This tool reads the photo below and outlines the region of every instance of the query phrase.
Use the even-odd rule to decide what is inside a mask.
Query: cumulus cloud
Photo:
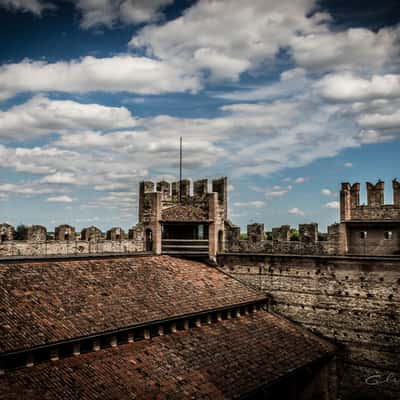
[[[47,198],[47,202],[64,203],[69,203],[74,201],[74,199],[66,195],[62,196],[58,196],[52,197]]]
[[[333,202],[329,202],[325,204],[325,207],[328,208],[335,209],[339,209],[340,205],[341,204],[337,201],[331,201]]]
[[[75,175],[71,173],[61,172],[55,172],[54,174],[48,175],[41,179],[41,182],[45,183],[56,184],[73,185],[77,185],[79,184],[79,180]]]
[[[321,190],[321,194],[325,196],[329,196],[333,195],[333,192],[329,189],[325,189],[327,188]]]
[[[84,104],[66,100],[51,100],[45,97],[40,96],[36,96],[25,103],[11,107],[6,111],[0,111],[0,137],[15,139],[26,139],[32,137],[46,135],[51,133],[70,132],[76,130],[95,129],[93,130],[115,129],[127,127],[135,125],[135,121],[130,112],[124,107],[109,107],[96,104]]]
[[[346,162],[342,165],[346,168],[352,168],[353,166],[354,165],[350,162]]]
[[[54,188],[43,185],[38,182],[32,182],[28,183],[6,183],[0,184],[0,193],[4,196],[15,195],[15,194],[29,197],[37,195],[57,193],[63,193],[65,189],[59,188]]]
[[[246,202],[235,202],[234,205],[236,207],[246,207],[250,208],[254,207],[257,208],[261,208],[265,206],[265,202],[261,201],[250,201]]]
[[[171,92],[192,91],[198,90],[200,86],[198,78],[187,74],[182,68],[166,62],[144,57],[129,55],[120,55],[107,58],[98,58],[87,56],[77,60],[50,63],[42,61],[25,60],[19,63],[5,64],[0,67],[0,99],[5,99],[21,92],[54,91],[78,93],[94,91],[117,92],[127,92],[143,94],[155,94]]]
[[[353,28],[340,32],[332,32],[327,29],[316,34],[314,33],[293,36],[290,42],[291,49],[294,59],[299,66],[310,68],[327,69],[334,67],[352,67],[357,68],[366,64],[371,67],[379,68],[389,61],[399,50],[398,41],[400,34],[400,29],[394,29],[384,28],[376,32],[363,28]]]
[[[392,98],[400,96],[400,75],[393,74],[379,75],[374,75],[369,79],[363,78],[349,72],[339,73],[329,74],[325,76],[320,80],[316,82],[314,86],[318,93],[325,99],[337,101],[355,101],[370,100],[376,98]]]
[[[288,212],[289,214],[299,216],[305,216],[305,212],[300,209],[296,207],[289,209]]]
[[[173,60],[191,71],[204,71],[211,74],[213,78],[237,80],[242,72],[260,67],[265,60],[273,59],[281,48],[288,49],[298,67],[291,72],[283,75],[281,80],[304,77],[304,68],[328,71],[337,68],[358,68],[366,64],[374,68],[380,68],[392,58],[398,51],[399,28],[384,28],[376,32],[363,28],[353,28],[338,32],[331,31],[329,24],[332,20],[329,14],[321,12],[309,15],[315,5],[315,1],[307,0],[292,1],[254,0],[245,5],[239,0],[221,1],[216,2],[200,1],[190,8],[180,17],[161,25],[146,26],[133,37],[130,43],[132,48],[145,48],[148,53],[164,60]]]
[[[389,114],[364,114],[360,115],[357,119],[358,124],[362,127],[368,129],[385,129],[396,128],[400,127],[400,111]]]
[[[76,0],[76,6],[82,15],[81,26],[85,29],[103,25],[109,28],[119,22],[130,24],[136,24],[154,21],[161,19],[162,17],[161,9],[167,5],[173,3],[173,0],[102,0],[98,1],[88,0]]]
[[[261,187],[254,185],[252,185],[248,188],[256,192],[260,193],[264,193],[265,197],[268,199],[272,199],[281,197],[285,195],[290,191],[292,190],[292,186],[290,185],[283,187],[278,185],[272,186],[274,187],[268,188]]]
[[[16,11],[30,12],[38,16],[40,16],[45,9],[50,9],[54,8],[54,5],[48,2],[41,0],[0,0],[0,6],[9,10]]]
[[[320,24],[321,20],[316,17],[307,18],[306,15],[313,5],[313,1],[307,0],[300,0],[296,1],[284,0],[278,2],[271,0],[255,0],[245,5],[239,0],[212,2],[200,1],[186,11],[182,16],[163,25],[146,26],[133,37],[130,44],[133,48],[145,47],[149,53],[161,59],[177,60],[185,65],[187,69],[209,71],[213,77],[236,80],[242,72],[258,66],[266,59],[274,57],[281,47],[285,47],[298,32],[316,32],[321,29]]]
[[[303,177],[299,177],[295,179],[295,183],[300,184],[304,183],[306,180],[307,179]]]

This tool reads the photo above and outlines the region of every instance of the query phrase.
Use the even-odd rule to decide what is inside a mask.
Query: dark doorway
[[[152,231],[151,229],[147,229],[145,233],[146,247],[146,251],[152,251],[153,249],[153,242]]]
[[[184,223],[169,223],[167,224],[163,224],[162,231],[162,239],[171,239],[194,240],[208,240],[208,224]]]
[[[224,247],[223,238],[223,232],[221,229],[218,233],[218,252],[222,252]]]
[[[2,234],[0,237],[0,242],[8,241],[7,240],[7,235],[6,234]]]
[[[70,239],[70,237],[68,233],[65,233],[64,235],[64,239],[65,241],[69,241]]]

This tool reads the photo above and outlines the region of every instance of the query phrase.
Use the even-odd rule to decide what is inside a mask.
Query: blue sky
[[[386,180],[386,202],[392,202],[391,180],[398,175],[400,142],[400,7],[397,0],[371,1],[254,0],[250,2],[235,0],[204,1],[142,0],[0,0],[0,194],[0,220],[15,224],[44,224],[51,230],[58,224],[69,223],[79,229],[92,224],[104,229],[114,226],[131,227],[137,220],[137,185],[140,180],[176,179],[179,136],[184,137],[184,176],[193,179],[228,175],[230,184],[230,218],[244,229],[247,223],[263,222],[268,230],[275,226],[315,221],[319,223],[321,232],[338,219],[338,192],[342,181],[358,182]]]

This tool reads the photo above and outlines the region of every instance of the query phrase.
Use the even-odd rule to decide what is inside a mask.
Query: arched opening
[[[146,229],[145,233],[146,251],[152,251],[153,249],[153,243],[152,230],[150,229]]]
[[[64,235],[64,239],[65,241],[69,241],[70,239],[69,233],[65,233]]]
[[[223,236],[223,232],[221,229],[218,233],[218,252],[223,252],[224,247]]]
[[[0,242],[8,241],[7,240],[7,235],[5,234],[1,234],[0,238]]]

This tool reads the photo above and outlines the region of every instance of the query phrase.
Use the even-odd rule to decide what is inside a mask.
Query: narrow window
[[[199,226],[198,224],[198,239],[203,240],[204,238],[204,227],[201,223]]]
[[[360,239],[367,239],[367,231],[361,231],[360,234]]]
[[[391,231],[385,231],[384,234],[384,238],[387,240],[392,240],[393,236],[393,232]]]

